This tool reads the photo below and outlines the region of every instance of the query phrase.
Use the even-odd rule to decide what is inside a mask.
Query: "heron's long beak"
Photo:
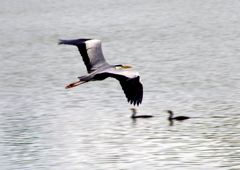
[[[122,69],[134,68],[132,66],[122,66]]]

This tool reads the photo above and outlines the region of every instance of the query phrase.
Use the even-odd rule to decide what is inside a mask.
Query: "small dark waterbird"
[[[173,113],[174,114],[171,110],[166,110],[166,112],[170,114],[169,118],[168,119],[169,121],[176,120],[180,121],[185,120],[190,118],[191,117],[183,116],[179,116],[173,117]]]
[[[70,84],[66,86],[66,89],[74,87],[90,81],[96,81],[103,80],[109,77],[115,78],[119,81],[127,99],[130,104],[137,105],[141,104],[143,96],[143,87],[140,81],[140,77],[138,72],[122,70],[128,68],[133,68],[130,66],[116,65],[112,65],[108,64],[104,57],[101,47],[101,41],[92,39],[84,38],[79,39],[67,40],[60,40],[58,44],[76,45],[82,57],[83,61],[87,68],[88,74],[83,76],[78,77],[79,81]]]
[[[133,108],[129,110],[133,110],[131,111],[133,112],[131,117],[132,119],[139,118],[150,118],[154,116],[150,115],[136,115],[137,111],[136,113],[136,109]]]

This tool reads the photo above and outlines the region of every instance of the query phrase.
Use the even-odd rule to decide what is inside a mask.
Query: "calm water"
[[[138,169],[191,170],[195,169],[204,170],[208,169],[235,170],[240,169],[240,140],[239,136],[240,128],[240,92],[239,88],[240,80],[240,2],[236,0],[199,0],[147,1],[143,0],[117,1],[103,0],[96,2],[78,0],[56,1],[32,1],[28,0],[16,1],[8,1],[0,0],[1,4],[0,11],[1,67],[0,82],[0,160],[1,170],[29,170],[38,169],[75,170]],[[86,74],[86,70],[76,48],[71,46],[57,46],[58,39],[72,39],[81,37],[101,39],[103,43],[103,51],[109,63],[133,65],[135,70],[139,71],[144,87],[144,95],[143,104],[137,108],[139,114],[150,114],[156,116],[151,119],[143,119],[133,122],[130,118],[132,106],[128,104],[119,84],[116,80],[110,79],[100,82],[92,82],[69,90],[63,89],[66,85],[75,81],[77,77]],[[167,120],[166,108],[172,110],[178,115],[196,117],[182,122],[175,122],[172,127]]]

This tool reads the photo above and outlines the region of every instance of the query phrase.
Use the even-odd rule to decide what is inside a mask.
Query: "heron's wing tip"
[[[79,38],[81,39],[77,39],[65,40],[59,39],[58,45],[59,44],[65,44],[72,45],[76,45],[76,46],[84,44],[86,41],[91,40],[93,39],[87,38]]]

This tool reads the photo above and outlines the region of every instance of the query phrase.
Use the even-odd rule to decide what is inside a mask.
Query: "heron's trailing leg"
[[[82,84],[86,82],[82,81],[81,83],[81,80],[70,84],[65,87],[65,89],[71,88]]]

